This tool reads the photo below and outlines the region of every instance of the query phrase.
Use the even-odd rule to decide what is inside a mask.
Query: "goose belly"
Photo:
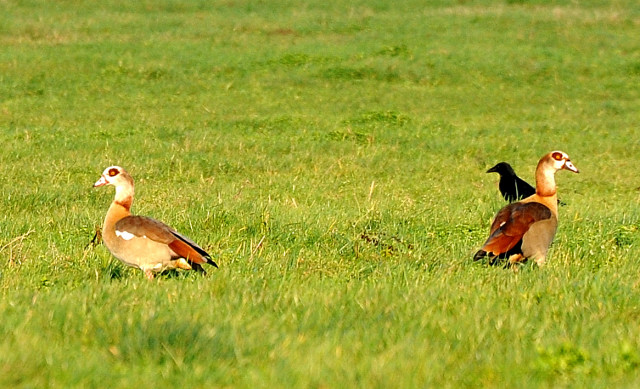
[[[134,237],[128,240],[117,237],[115,244],[110,244],[105,243],[114,256],[126,265],[144,270],[151,270],[156,272],[175,267],[175,262],[172,260],[175,254],[166,244],[154,241],[145,237]]]
[[[557,220],[553,215],[551,218],[539,221],[531,225],[528,231],[523,235],[521,248],[523,256],[535,260],[540,266],[544,263],[549,248],[556,233],[557,227]]]

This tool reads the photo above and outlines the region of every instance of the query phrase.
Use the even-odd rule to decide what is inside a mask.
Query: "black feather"
[[[500,162],[486,172],[488,173],[493,172],[500,174],[499,189],[505,200],[512,202],[526,198],[536,193],[535,188],[519,177],[516,174],[512,167],[507,162]]]

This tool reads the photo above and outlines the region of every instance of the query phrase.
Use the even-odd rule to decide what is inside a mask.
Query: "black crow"
[[[488,170],[487,173],[495,172],[500,174],[499,189],[504,199],[510,202],[523,199],[536,193],[535,188],[517,176],[512,167],[507,162],[500,162]]]

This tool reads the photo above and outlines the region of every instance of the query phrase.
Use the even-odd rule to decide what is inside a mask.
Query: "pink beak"
[[[576,173],[579,173],[579,170],[574,166],[570,160],[566,160],[564,165],[563,168],[567,170],[569,170]]]
[[[101,176],[99,180],[94,183],[93,187],[98,187],[103,186],[109,184],[104,176]]]

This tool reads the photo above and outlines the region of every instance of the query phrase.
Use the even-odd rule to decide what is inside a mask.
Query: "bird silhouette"
[[[487,173],[494,172],[500,174],[499,189],[505,200],[512,202],[526,198],[536,193],[535,188],[519,177],[516,174],[512,167],[507,162],[500,162],[488,170]]]

